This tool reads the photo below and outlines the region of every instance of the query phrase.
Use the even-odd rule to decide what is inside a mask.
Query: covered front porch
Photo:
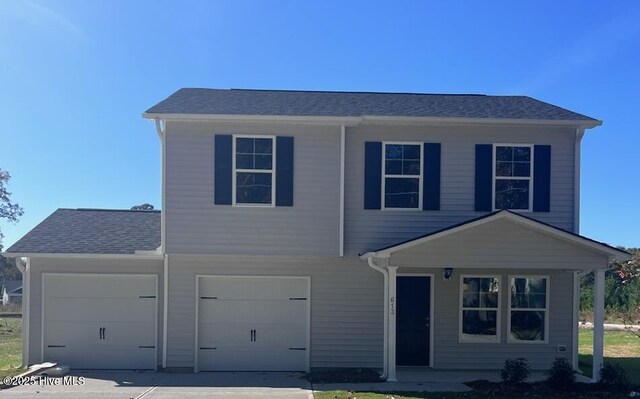
[[[595,271],[594,309],[595,313],[593,375],[596,382],[603,362],[604,274],[611,259],[627,260],[630,254],[609,246],[508,211],[500,211],[449,228],[364,254],[360,257],[384,276],[384,314],[383,377],[388,381],[406,381],[496,379],[506,359],[527,358],[534,372],[532,379],[541,378],[543,371],[548,369],[556,357],[565,357],[578,369],[578,328],[579,282],[582,275]]]

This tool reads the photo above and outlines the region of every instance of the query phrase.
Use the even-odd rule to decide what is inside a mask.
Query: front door
[[[396,299],[397,306],[396,325],[396,364],[400,366],[429,366],[430,350],[430,276],[398,276]]]

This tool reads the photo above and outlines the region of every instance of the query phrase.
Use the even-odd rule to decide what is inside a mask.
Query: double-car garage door
[[[155,369],[157,362],[156,338],[157,326],[157,277],[153,275],[106,275],[84,274],[43,274],[43,361],[53,361],[78,369]]]
[[[246,277],[224,276],[201,276],[197,278],[198,290],[198,299],[197,364],[200,371],[224,370],[229,371],[304,371],[308,369],[309,341],[309,277]]]

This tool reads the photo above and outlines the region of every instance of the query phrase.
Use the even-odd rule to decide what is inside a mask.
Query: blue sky
[[[639,178],[637,117],[640,103],[640,1],[556,1],[319,1],[84,1],[3,0],[0,5],[0,167],[12,173],[10,191],[27,212],[18,224],[1,223],[6,248],[58,207],[127,208],[146,201],[160,207],[160,146],[152,124],[140,118],[142,112],[180,87],[253,88],[430,92],[442,93],[526,94],[604,120],[604,125],[587,133],[583,146],[581,234],[616,245],[640,246]]]

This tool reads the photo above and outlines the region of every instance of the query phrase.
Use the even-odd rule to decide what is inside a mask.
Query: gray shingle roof
[[[55,253],[110,254],[133,254],[137,250],[155,250],[161,245],[161,218],[160,211],[102,210],[98,209],[58,209],[8,249],[7,253]]]
[[[290,116],[329,116],[336,117],[391,116],[456,118],[485,118],[577,121],[597,121],[596,119],[547,103],[525,96],[498,96],[490,95],[395,93],[307,91],[184,88],[174,93],[164,100],[147,110],[146,114],[188,114]]]
[[[21,294],[22,292],[22,281],[20,280],[11,280],[9,281],[5,281],[3,285],[3,286],[9,294]]]

